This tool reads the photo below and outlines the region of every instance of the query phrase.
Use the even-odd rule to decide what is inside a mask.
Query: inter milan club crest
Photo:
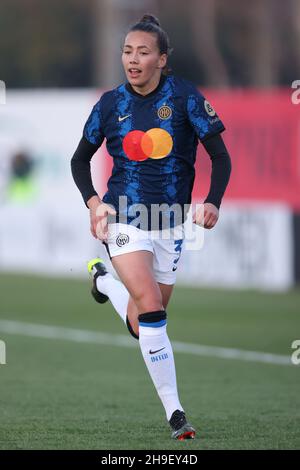
[[[170,118],[172,114],[172,110],[169,106],[165,105],[163,105],[158,109],[157,113],[159,117],[160,118],[164,120],[168,119]]]
[[[124,234],[120,233],[117,238],[116,240],[116,244],[120,247],[124,246],[125,244],[129,242],[129,236],[126,234]]]

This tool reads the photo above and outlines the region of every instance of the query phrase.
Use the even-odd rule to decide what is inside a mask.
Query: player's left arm
[[[229,181],[231,172],[231,160],[228,151],[220,134],[217,134],[209,137],[204,141],[202,143],[210,157],[212,165],[210,189],[202,207],[196,211],[193,217],[194,222],[203,226],[208,229],[213,228],[217,223],[219,216],[219,210],[223,196]]]
[[[195,131],[199,139],[211,158],[212,166],[210,190],[208,195],[204,202],[203,207],[200,207],[193,216],[193,221],[207,229],[213,228],[217,222],[219,215],[219,208],[230,177],[231,169],[231,161],[226,147],[220,134],[225,130],[225,127],[214,109],[201,93],[195,87],[190,86],[188,91],[186,103],[187,116],[191,125]]]

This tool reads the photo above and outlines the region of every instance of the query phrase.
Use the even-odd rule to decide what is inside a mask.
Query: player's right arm
[[[75,152],[71,160],[71,167],[73,178],[81,194],[86,205],[90,211],[90,229],[93,236],[102,240],[107,240],[107,218],[108,214],[114,215],[115,211],[108,205],[102,202],[95,189],[92,182],[90,163],[93,156],[101,145],[105,137],[102,129],[101,116],[101,99],[94,107],[84,127],[83,135]]]

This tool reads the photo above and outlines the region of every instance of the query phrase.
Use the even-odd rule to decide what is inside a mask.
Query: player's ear
[[[166,65],[167,61],[167,54],[161,54],[159,59],[158,68],[159,68],[163,69]]]

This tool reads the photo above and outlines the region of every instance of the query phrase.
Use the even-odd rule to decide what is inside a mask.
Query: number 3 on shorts
[[[173,262],[174,264],[173,270],[174,272],[177,268],[177,266],[176,266],[179,260],[181,255],[183,239],[178,239],[180,240],[174,240],[175,247],[175,251],[177,254],[177,256]]]

